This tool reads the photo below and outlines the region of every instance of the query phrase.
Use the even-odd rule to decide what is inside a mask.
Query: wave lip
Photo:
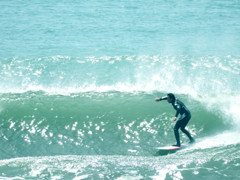
[[[56,56],[40,58],[24,59],[15,58],[9,59],[4,59],[1,61],[0,76],[1,83],[0,88],[1,93],[35,91],[43,91],[55,93],[61,93],[65,92],[72,93],[93,91],[97,92],[118,91],[125,92],[142,91],[149,92],[154,91],[169,92],[173,92],[181,94],[203,95],[207,93],[238,93],[240,85],[239,77],[240,67],[240,56],[234,56],[218,57],[214,56],[196,57],[186,56],[133,56],[99,57],[93,57],[77,58],[66,56]]]

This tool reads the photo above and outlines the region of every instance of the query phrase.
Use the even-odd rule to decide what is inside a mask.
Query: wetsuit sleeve
[[[179,114],[181,109],[179,104],[178,104],[174,107],[176,107],[176,113],[175,117],[178,117]]]
[[[160,100],[160,101],[165,100],[167,100],[167,96],[163,96],[165,97],[161,97]]]

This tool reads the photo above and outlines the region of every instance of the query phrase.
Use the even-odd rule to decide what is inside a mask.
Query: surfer
[[[179,127],[183,133],[185,133],[190,140],[190,143],[194,143],[195,141],[191,135],[185,128],[191,118],[191,114],[190,112],[184,104],[179,100],[175,98],[174,94],[170,93],[165,96],[161,98],[155,98],[155,101],[158,101],[167,100],[169,104],[170,102],[176,111],[175,118],[174,116],[173,120],[176,121],[176,119],[177,121],[175,125],[174,128],[174,132],[177,143],[174,145],[172,146],[176,146],[180,147],[181,146],[179,134]],[[181,115],[180,118],[177,119],[177,118],[179,114]]]

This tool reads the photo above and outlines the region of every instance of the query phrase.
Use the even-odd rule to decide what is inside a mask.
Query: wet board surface
[[[183,145],[179,147],[177,146],[172,146],[158,147],[155,148],[157,151],[155,155],[157,156],[160,155],[165,155],[169,154],[174,153],[177,151],[184,149],[188,147],[187,145]]]

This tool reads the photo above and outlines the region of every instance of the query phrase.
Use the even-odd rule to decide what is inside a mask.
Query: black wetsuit
[[[177,143],[176,145],[179,146],[181,146],[179,134],[178,130],[181,128],[181,131],[187,135],[190,140],[190,142],[192,142],[194,141],[192,137],[188,131],[185,128],[191,118],[191,114],[189,110],[187,108],[180,100],[176,99],[175,100],[172,104],[172,105],[176,111],[176,113],[175,117],[178,117],[179,113],[181,115],[178,119],[174,127],[174,132]],[[159,99],[162,100],[166,100],[167,98],[168,97],[163,97]]]

